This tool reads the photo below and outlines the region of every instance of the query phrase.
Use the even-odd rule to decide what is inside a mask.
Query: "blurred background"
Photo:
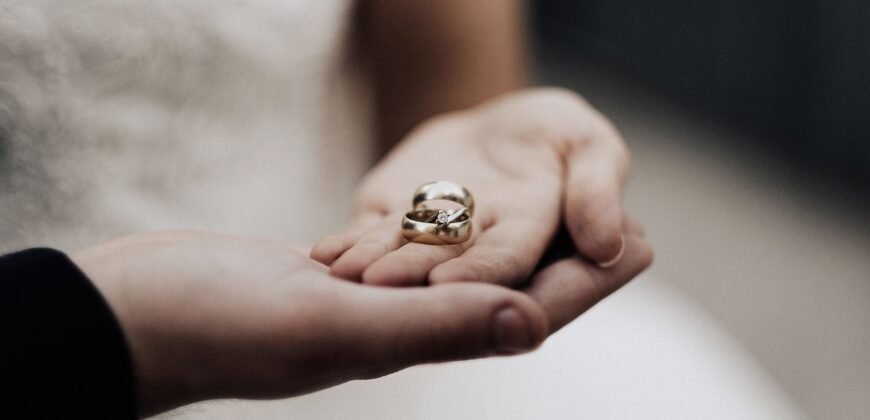
[[[651,274],[690,294],[723,322],[784,387],[812,419],[855,419],[870,416],[870,112],[870,2],[842,1],[708,1],[588,0],[584,2],[544,0],[532,2],[539,83],[567,86],[580,92],[620,128],[633,152],[635,171],[627,195],[628,210],[644,223],[658,256]]]

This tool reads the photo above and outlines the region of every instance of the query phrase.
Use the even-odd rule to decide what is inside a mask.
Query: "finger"
[[[330,265],[363,236],[366,230],[361,228],[356,228],[349,231],[326,236],[320,239],[311,249],[309,253],[310,258],[323,264]]]
[[[591,133],[587,141],[571,150],[568,157],[568,175],[565,200],[565,213],[566,223],[575,244],[582,254],[604,266],[613,265],[623,253],[625,245],[621,225],[623,214],[621,197],[623,186],[629,170],[629,159],[627,150],[617,132],[608,124],[602,122]]]
[[[399,224],[401,216],[391,215],[386,217],[378,224],[373,226],[366,232],[351,246],[338,257],[331,265],[330,275],[351,280],[360,280],[365,269],[371,264],[383,256],[397,249],[406,242],[402,236]]]
[[[369,288],[362,308],[348,312],[355,314],[351,318],[352,327],[348,329],[356,338],[352,351],[365,355],[363,362],[374,369],[368,376],[377,376],[416,364],[468,359],[499,354],[516,354],[532,350],[544,340],[548,331],[545,312],[535,301],[519,292],[483,284],[451,284],[425,288],[404,289],[386,288]]]
[[[499,220],[490,228],[483,232],[466,252],[434,268],[429,275],[430,282],[434,284],[461,281],[473,281],[497,284],[510,287],[518,285],[528,278],[547,246],[549,237],[552,236],[555,226],[541,225],[540,220],[556,219],[556,217],[550,218],[513,217]]]
[[[356,217],[353,224],[353,228],[345,232],[329,235],[319,240],[310,250],[309,255],[312,259],[326,265],[330,265],[372,228],[385,220],[385,216],[377,212],[368,212]]]
[[[578,257],[566,258],[552,264],[535,275],[526,291],[541,304],[547,314],[549,324],[551,329],[550,333],[554,332],[574,319],[636,276],[651,264],[653,256],[651,248],[642,236],[635,232],[626,235],[626,244],[624,256],[619,262],[609,269],[602,269]]]
[[[373,263],[363,272],[362,279],[363,283],[388,286],[411,286],[425,284],[429,273],[432,268],[461,254],[470,246],[474,238],[461,244],[449,245],[431,245],[415,243],[407,243],[394,251],[384,256]]]

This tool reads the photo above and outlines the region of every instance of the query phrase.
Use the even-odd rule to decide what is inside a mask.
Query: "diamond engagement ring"
[[[437,181],[424,184],[415,191],[413,199],[413,210],[406,213],[403,218],[402,227],[402,232],[405,239],[418,243],[438,245],[465,243],[471,236],[472,230],[471,218],[474,208],[474,201],[470,192],[460,185],[446,181]],[[449,201],[460,205],[455,209],[431,209],[427,207],[427,203],[438,200]]]

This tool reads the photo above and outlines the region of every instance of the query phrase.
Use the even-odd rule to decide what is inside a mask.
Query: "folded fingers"
[[[406,242],[396,227],[395,217],[385,216],[379,221],[357,227],[347,232],[326,237],[317,243],[310,254],[313,259],[330,266],[330,274],[337,277],[354,281],[361,281],[363,272],[375,261],[400,247]]]

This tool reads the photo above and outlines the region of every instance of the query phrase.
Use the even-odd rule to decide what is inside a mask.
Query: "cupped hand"
[[[217,398],[275,398],[307,393],[354,379],[378,377],[416,364],[520,353],[536,348],[544,338],[644,269],[652,257],[639,229],[627,222],[627,254],[614,268],[604,271],[576,257],[562,258],[538,272],[524,292],[485,284],[448,284],[425,288],[391,288],[371,287],[340,280],[328,275],[327,268],[305,257],[299,250],[279,242],[194,232],[165,232],[135,235],[113,240],[73,254],[72,258],[103,294],[120,322],[131,351],[141,414],[148,415],[195,401]]]
[[[459,281],[476,281],[516,286],[529,277],[562,220],[569,231],[575,245],[582,255],[604,267],[614,264],[625,250],[621,201],[622,188],[629,169],[628,152],[618,133],[606,119],[575,94],[560,89],[536,89],[501,97],[469,110],[435,118],[413,132],[364,179],[358,192],[352,229],[323,238],[311,251],[312,258],[331,267],[331,273],[337,277],[379,285],[413,285]],[[437,246],[406,242],[401,235],[401,216],[411,208],[412,193],[420,184],[437,180],[453,181],[468,188],[475,196],[474,233],[472,239],[462,244]]]

